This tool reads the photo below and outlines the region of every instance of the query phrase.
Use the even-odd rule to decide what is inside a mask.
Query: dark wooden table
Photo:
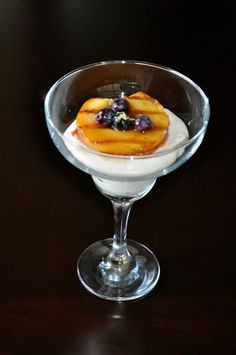
[[[0,2],[1,138],[1,175],[0,310],[0,355],[50,355],[180,354],[236,354],[235,309],[235,74],[232,54],[234,41],[230,37],[230,9],[222,7],[215,9],[214,15],[198,2],[194,3],[187,9],[186,3],[168,1],[153,8],[146,2],[139,4],[121,2],[80,0],[50,1],[10,0]],[[149,246],[158,256],[161,266],[161,278],[155,290],[145,298],[136,302],[118,303],[101,300],[87,293],[76,277],[76,262],[83,249],[93,242],[112,235],[113,223],[110,202],[97,191],[89,175],[77,170],[64,159],[51,142],[46,128],[43,107],[45,94],[54,81],[72,69],[95,61],[124,58],[150,61],[174,68],[189,76],[201,86],[209,97],[212,111],[210,123],[204,142],[191,160],[175,172],[160,179],[148,196],[135,204],[130,217],[129,236]]]

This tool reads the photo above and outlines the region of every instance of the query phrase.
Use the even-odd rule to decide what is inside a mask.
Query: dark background
[[[0,355],[43,354],[73,355],[140,354],[235,354],[235,226],[235,63],[232,50],[235,45],[233,10],[225,3],[207,8],[207,2],[191,1],[142,2],[75,0],[34,1],[30,0],[1,0],[0,5],[0,71],[1,125],[0,134],[1,150],[0,305]],[[178,170],[159,180],[149,195],[134,205],[129,222],[129,236],[149,246],[158,256],[161,266],[161,278],[155,290],[143,300],[121,304],[97,299],[82,288],[76,276],[76,262],[83,249],[93,242],[111,236],[113,228],[111,203],[96,190],[89,176],[70,165],[55,148],[47,132],[43,108],[44,97],[53,82],[72,69],[94,62],[112,59],[137,59],[165,65],[182,72],[200,85],[210,99],[211,117],[205,140],[193,158]]]

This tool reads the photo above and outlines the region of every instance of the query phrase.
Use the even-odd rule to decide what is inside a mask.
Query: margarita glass
[[[96,242],[88,247],[79,258],[77,266],[78,277],[87,290],[99,297],[117,301],[133,300],[144,296],[153,289],[159,279],[160,267],[156,256],[145,246],[136,241],[127,239],[127,227],[130,210],[133,203],[147,194],[155,184],[156,179],[178,168],[192,156],[200,145],[205,134],[209,118],[209,105],[208,100],[201,88],[184,75],[174,70],[152,63],[125,60],[94,63],[77,69],[65,75],[52,86],[45,99],[45,111],[47,124],[51,138],[62,155],[74,166],[91,175],[96,186],[101,193],[111,200],[114,211],[114,233],[113,237]],[[107,154],[89,147],[72,134],[76,127],[75,118],[82,105],[87,99],[97,97],[114,98],[128,96],[138,91],[142,91],[157,99],[165,108],[171,119],[166,143],[152,154],[135,156]]]

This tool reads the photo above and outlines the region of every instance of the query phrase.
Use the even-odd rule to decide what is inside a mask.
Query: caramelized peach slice
[[[159,147],[165,141],[168,131],[169,119],[162,105],[157,100],[142,92],[138,92],[126,98],[129,104],[129,116],[134,117],[139,114],[143,114],[149,116],[154,126],[149,130],[143,132],[139,132],[134,130],[122,131],[115,130],[109,127],[97,123],[95,119],[96,113],[112,104],[112,99],[104,98],[92,98],[86,101],[81,108],[76,118],[77,126],[77,131],[79,138],[89,146],[99,151],[111,154],[126,155],[142,155],[151,153]]]

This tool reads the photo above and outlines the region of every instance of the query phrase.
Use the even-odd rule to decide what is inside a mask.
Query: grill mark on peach
[[[90,142],[94,148],[96,144],[100,151],[109,153],[111,150],[113,154],[132,155],[141,155],[150,154],[154,152],[154,151],[165,143],[167,137],[163,137],[162,142],[161,140],[158,144],[154,144],[157,142],[149,142],[144,145],[137,142],[132,141],[133,145],[140,145],[140,147],[138,148],[133,146],[133,147],[129,145],[128,148],[128,152],[126,152],[122,149],[118,149],[120,148],[113,145],[120,142],[116,142],[107,140],[103,142],[99,142],[95,141],[96,142]],[[126,141],[123,143],[127,146],[131,142]]]
[[[131,107],[132,116],[135,116],[139,114],[146,115],[151,115],[149,114],[156,115],[163,115],[163,112],[162,111],[158,111],[146,110],[145,111],[140,109],[132,109]]]
[[[131,111],[133,115],[141,114],[145,115],[146,114],[162,114],[164,113],[160,110],[156,111],[148,110],[144,110],[146,111],[139,109],[141,110],[137,109],[133,109],[131,106]],[[80,113],[93,113],[95,116],[99,111],[95,110],[97,109],[92,110],[84,109],[85,110],[81,110]],[[142,100],[141,98],[140,100]]]
[[[141,97],[137,95],[137,97],[134,93],[133,96],[128,96],[128,101],[131,100],[143,100],[156,102],[155,101],[154,99],[151,100],[146,97]]]
[[[128,144],[134,144],[147,145],[152,145],[156,144],[156,140],[154,139],[150,140],[145,142],[143,139],[139,139],[139,137],[134,138],[136,139],[131,138],[133,139],[128,138],[126,139],[122,139],[122,145],[123,143]],[[105,144],[110,143],[108,144],[116,143],[120,143],[120,140],[114,137],[115,138],[107,139],[109,138],[102,139],[96,138],[95,140],[91,140],[92,143],[103,144]],[[164,136],[163,139],[165,138]],[[158,144],[160,144],[159,142]]]
[[[97,109],[87,110],[89,109],[82,109],[81,108],[80,113],[94,113],[95,114],[99,112]]]
[[[96,123],[84,123],[86,124],[81,124],[77,127],[80,129],[103,129],[110,128]]]
[[[93,124],[81,124],[79,125],[79,129],[84,130],[82,129],[90,130],[99,129],[97,130],[104,129],[109,129],[113,131],[111,132],[116,132],[116,131],[109,127],[104,126],[91,123]],[[161,126],[157,126],[152,127],[151,131],[157,131],[165,129]],[[144,134],[145,132],[134,131],[138,134]],[[122,131],[124,132],[125,133],[130,131]],[[119,131],[117,132],[123,132],[121,131]],[[146,132],[148,132],[147,130]]]
[[[136,140],[123,140],[122,143],[125,144],[135,145],[136,144],[140,145],[141,147],[146,146],[146,147],[151,146],[151,147],[155,146],[156,148],[156,142],[155,140],[147,142],[142,142],[144,141],[140,140],[134,139]],[[91,140],[91,143],[94,144],[99,144],[100,146],[104,145],[104,146],[108,144],[112,145],[117,143],[120,144],[119,140],[111,140],[108,139],[104,140]]]

